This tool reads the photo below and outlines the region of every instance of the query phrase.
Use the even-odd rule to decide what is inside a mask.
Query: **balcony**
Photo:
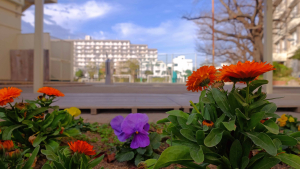
[[[281,61],[286,61],[287,59],[287,53],[273,53],[273,61],[278,61],[276,62]]]
[[[290,22],[288,24],[288,30],[289,32],[294,29],[294,28],[300,24],[300,18],[298,17],[300,17],[299,13],[296,17],[292,18]]]
[[[287,5],[289,8],[292,8],[300,1],[296,0],[288,0]]]

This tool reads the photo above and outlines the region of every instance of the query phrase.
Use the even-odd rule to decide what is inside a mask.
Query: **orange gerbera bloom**
[[[11,151],[9,150],[13,149],[14,145],[12,140],[6,140],[4,141],[0,141],[0,145],[2,146],[1,148],[2,150],[2,147],[7,151]]]
[[[203,125],[210,127],[211,127],[215,124],[211,121],[209,120],[204,120],[203,123]]]
[[[196,91],[200,90],[201,91],[214,83],[216,79],[217,78],[215,74],[217,70],[216,69],[214,66],[201,66],[197,71],[193,71],[192,75],[188,77],[187,84],[186,83],[187,89],[188,91],[192,90],[193,92]]]
[[[240,81],[245,82],[249,82],[253,80],[260,75],[267,72],[276,69],[270,64],[266,64],[266,62],[259,62],[251,61],[253,62],[247,61],[244,63],[243,63],[239,61],[236,65],[224,66],[222,67],[221,71],[220,80],[222,80],[225,82],[231,82],[229,81],[238,82]]]
[[[57,96],[57,97],[61,96],[61,97],[65,96],[63,93],[56,89],[51,87],[43,87],[38,90],[39,93],[43,93],[49,96]]]
[[[93,151],[93,146],[91,145],[85,141],[77,140],[77,141],[73,143],[73,142],[68,143],[68,144],[70,148],[74,153],[76,152],[80,153],[84,153],[86,155],[95,155],[96,153],[94,149]]]
[[[0,89],[0,105],[2,106],[6,105],[6,104],[14,101],[14,97],[15,98],[19,97],[21,92],[22,92],[22,90],[14,87],[7,87],[9,88],[4,88]]]

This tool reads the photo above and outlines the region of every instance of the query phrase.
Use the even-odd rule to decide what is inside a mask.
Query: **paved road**
[[[78,85],[74,84],[70,85],[65,84],[61,85],[53,84],[49,85],[58,89],[64,93],[127,93],[160,94],[179,94],[194,93],[186,90],[185,84],[153,84],[141,83],[143,84],[137,83],[121,83],[110,85],[105,85],[101,83],[88,83],[85,85]],[[274,86],[274,93],[279,94],[300,94],[300,87],[278,87]],[[24,93],[32,93],[32,86],[28,85],[13,85],[22,89]],[[226,85],[224,88],[230,90],[232,87],[232,85]],[[0,85],[0,87],[7,87],[7,85]],[[239,85],[239,87],[243,87],[245,85]]]

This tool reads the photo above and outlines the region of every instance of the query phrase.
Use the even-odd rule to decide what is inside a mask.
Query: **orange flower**
[[[89,144],[85,141],[77,140],[77,141],[73,143],[73,142],[68,143],[68,144],[70,148],[74,153],[76,152],[80,153],[84,153],[86,155],[95,155],[96,153],[94,149],[93,151],[93,146]]]
[[[200,90],[201,91],[214,83],[216,79],[217,78],[215,74],[216,72],[216,68],[213,66],[203,66],[198,69],[198,70],[193,72],[191,76],[188,77],[187,84],[186,83],[187,89],[188,91],[192,90],[193,92],[196,91]]]
[[[204,120],[203,123],[203,125],[210,127],[211,127],[215,124],[211,121],[209,120]]]
[[[269,120],[269,118],[264,118],[266,119],[263,119],[260,121],[263,125],[265,121]]]
[[[2,106],[6,105],[6,104],[14,101],[14,98],[18,98],[16,97],[20,96],[20,94],[22,91],[23,90],[13,87],[7,87],[9,88],[4,88],[0,89],[0,105]]]
[[[224,66],[223,66],[221,70],[221,74],[219,78],[225,82],[231,82],[229,81],[237,82],[241,81],[242,82],[249,82],[253,80],[262,74],[275,69],[271,64],[266,64],[266,62],[259,62],[251,61],[253,62],[247,61],[244,63],[243,63],[239,61],[236,65]]]
[[[61,97],[65,96],[63,93],[56,89],[51,87],[43,87],[38,90],[39,93],[43,93],[49,96],[57,96],[57,97],[61,96]]]
[[[0,141],[0,145],[7,151],[11,151],[9,150],[13,149],[14,145],[12,140],[6,140],[4,141]]]

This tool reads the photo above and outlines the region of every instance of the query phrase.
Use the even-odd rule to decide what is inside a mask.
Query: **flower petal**
[[[148,136],[148,135],[143,134],[139,133],[140,134],[135,135],[132,141],[130,146],[132,149],[136,149],[140,147],[146,147],[150,144],[150,140]]]
[[[133,113],[135,114],[129,114],[124,120],[121,126],[123,132],[125,132],[127,134],[132,134],[136,132],[137,131],[142,131],[144,126],[148,123],[148,116],[145,114],[137,113]]]
[[[146,131],[147,131],[151,128],[150,127],[149,123],[148,123],[144,125],[143,129]]]
[[[112,128],[113,129],[118,132],[122,132],[121,125],[124,120],[124,117],[120,115],[118,116],[117,116],[111,120],[110,124]]]

